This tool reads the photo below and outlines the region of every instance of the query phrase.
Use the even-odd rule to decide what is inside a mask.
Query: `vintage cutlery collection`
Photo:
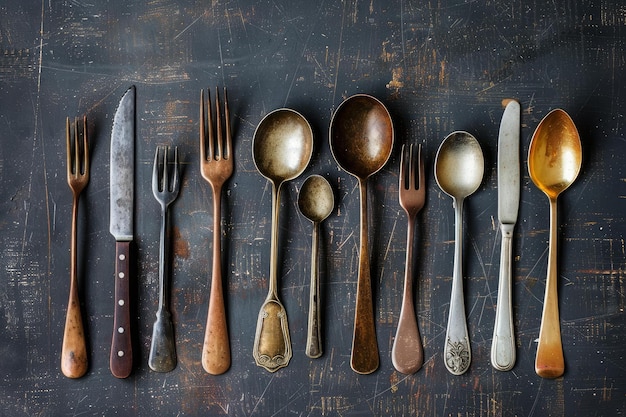
[[[329,131],[329,147],[338,166],[357,179],[360,192],[360,234],[359,263],[350,367],[358,374],[370,374],[378,368],[380,360],[376,335],[368,241],[367,179],[383,168],[393,152],[394,132],[391,116],[381,101],[369,95],[357,94],[341,103],[332,116]],[[272,184],[272,227],[268,294],[259,311],[252,353],[257,365],[272,372],[288,365],[293,353],[286,311],[279,298],[279,225],[281,186],[304,173],[313,153],[313,130],[302,114],[284,107],[269,113],[257,124],[252,143],[252,155],[256,170]],[[537,375],[547,378],[561,377],[565,369],[561,342],[556,279],[557,196],[572,184],[580,171],[582,155],[580,138],[572,119],[561,109],[551,111],[534,131],[527,159],[532,181],[550,200],[550,236],[546,290],[535,366]],[[110,157],[110,231],[116,241],[114,324],[109,367],[115,377],[126,378],[133,368],[129,287],[133,233],[134,187],[135,89],[131,86],[122,97],[113,120]],[[210,295],[201,364],[207,373],[218,375],[228,371],[231,361],[221,263],[221,189],[234,171],[234,154],[226,88],[221,101],[217,87],[213,106],[209,92],[200,91],[200,168],[202,177],[210,184],[213,194],[213,260]],[[466,131],[454,131],[441,142],[434,161],[435,180],[442,191],[452,197],[455,216],[455,245],[450,306],[443,351],[444,365],[454,376],[467,372],[472,358],[465,311],[463,289],[463,202],[481,186],[484,172],[483,152],[477,139]],[[498,138],[498,220],[502,237],[497,305],[491,350],[491,366],[503,372],[513,368],[516,357],[511,299],[513,274],[512,243],[520,202],[520,106],[516,100],[507,101]],[[426,203],[426,187],[422,146],[402,145],[398,191],[399,203],[407,215],[406,259],[401,310],[390,357],[396,370],[407,375],[419,371],[425,359],[413,299],[413,252],[416,217]],[[77,285],[77,218],[79,197],[89,180],[89,152],[86,117],[66,122],[67,180],[73,194],[72,227],[70,255],[70,291],[62,349],[61,369],[65,377],[80,378],[87,371],[87,355]],[[151,188],[161,207],[158,304],[148,363],[155,372],[170,372],[177,363],[174,327],[169,309],[169,207],[179,195],[181,181],[177,147],[171,163],[169,147],[156,147]],[[312,175],[303,182],[298,198],[299,212],[313,223],[310,286],[306,355],[311,358],[319,358],[323,351],[318,267],[319,226],[335,208],[333,188],[323,176]]]

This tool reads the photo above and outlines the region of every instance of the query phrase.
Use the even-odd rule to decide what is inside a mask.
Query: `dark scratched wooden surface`
[[[154,416],[158,415],[307,416],[617,416],[626,413],[625,306],[626,119],[626,6],[621,0],[488,1],[282,1],[2,1],[0,8],[0,416]],[[396,130],[394,153],[386,167],[372,179],[370,188],[372,272],[381,367],[370,376],[355,375],[349,364],[358,256],[358,190],[356,181],[337,167],[330,153],[327,136],[331,113],[343,99],[358,92],[375,95],[389,107]],[[255,126],[267,112],[286,105],[307,116],[315,132],[315,151],[306,173],[286,186],[281,210],[280,293],[288,312],[294,355],[288,367],[271,374],[253,364],[252,346],[258,310],[266,294],[269,269],[271,188],[252,163],[251,142]],[[545,113],[558,106],[569,112],[580,130],[584,152],[581,177],[560,199],[560,301],[566,373],[558,380],[543,380],[533,373],[547,262],[548,202],[528,178],[526,159],[531,134]],[[133,372],[127,380],[114,379],[108,367],[113,305],[114,240],[108,231],[109,132],[117,103],[130,84],[137,86],[136,266],[134,322],[135,360]],[[229,87],[236,153],[235,173],[224,189],[224,264],[233,364],[222,377],[205,374],[200,361],[210,282],[212,216],[210,187],[200,176],[198,164],[198,101],[200,88],[217,85]],[[451,199],[438,189],[432,173],[433,159],[442,138],[460,128],[478,137],[486,158],[485,178],[478,192],[467,201],[465,239],[465,298],[474,361],[466,375],[453,377],[444,369],[442,353],[451,286],[454,220]],[[504,98],[516,98],[522,103],[522,197],[514,251],[514,307],[518,361],[512,372],[497,372],[488,363],[497,292],[500,237],[497,229],[496,144]],[[68,286],[71,195],[65,179],[64,118],[87,114],[92,142],[92,177],[81,201],[79,258],[90,367],[79,381],[63,378],[59,366]],[[428,195],[417,228],[416,301],[426,360],[423,369],[409,377],[393,370],[390,353],[400,308],[405,249],[406,221],[397,201],[397,175],[401,143],[422,143],[427,157]],[[149,187],[155,145],[177,144],[184,162],[183,190],[171,213],[175,229],[172,309],[174,314],[179,362],[173,373],[159,374],[149,371],[147,358],[157,299],[159,207]],[[322,173],[335,188],[337,207],[322,227],[322,277],[324,356],[313,361],[305,356],[311,224],[297,212],[297,192],[306,175]]]

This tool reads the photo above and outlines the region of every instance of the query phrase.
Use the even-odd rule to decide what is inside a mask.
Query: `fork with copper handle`
[[[222,131],[222,118],[220,107],[219,92],[216,87],[215,94],[215,127],[212,119],[210,94],[207,90],[207,100],[205,104],[204,90],[201,91],[200,116],[200,164],[202,176],[211,186],[213,194],[213,253],[211,287],[206,327],[203,346],[202,365],[206,372],[217,376],[227,371],[231,363],[229,340],[223,290],[221,260],[221,189],[226,180],[233,174],[233,156],[228,104],[226,87],[223,91],[224,117],[225,132]]]
[[[69,118],[66,119],[67,176],[67,181],[73,195],[70,258],[70,291],[65,324],[61,358],[61,371],[67,378],[79,378],[86,373],[88,366],[85,335],[84,330],[78,290],[77,245],[78,204],[80,194],[89,182],[89,156],[87,126],[86,115],[82,120],[82,132],[80,132],[78,117],[72,125]]]
[[[413,144],[408,149],[403,145],[400,165],[399,186],[399,203],[406,213],[408,221],[406,259],[403,298],[398,326],[392,349],[392,362],[396,370],[405,374],[412,374],[419,370],[423,363],[423,348],[416,317],[413,300],[413,240],[415,217],[424,205],[426,191],[425,186],[424,165],[420,144],[417,149],[417,158],[414,157]],[[416,172],[419,177],[416,181]]]

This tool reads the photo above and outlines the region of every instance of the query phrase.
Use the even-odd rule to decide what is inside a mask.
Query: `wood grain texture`
[[[618,415],[626,410],[624,365],[626,236],[625,126],[626,8],[620,0],[492,1],[265,1],[211,2],[163,0],[136,2],[113,0],[106,2],[4,2],[0,7],[0,275],[0,415],[118,415],[347,416],[351,415],[556,416]],[[358,262],[359,191],[355,181],[335,165],[327,141],[331,114],[344,98],[356,93],[370,93],[385,103],[393,117],[397,146],[387,166],[369,182],[371,271],[380,368],[370,376],[357,375],[350,368],[350,347]],[[289,366],[271,375],[253,363],[252,346],[258,310],[268,286],[271,188],[252,163],[251,144],[254,128],[265,114],[284,105],[305,114],[315,132],[315,149],[309,169],[285,188],[282,196],[279,265],[280,295],[289,316],[293,355]],[[583,145],[583,167],[579,178],[560,201],[559,307],[566,368],[564,377],[549,382],[534,375],[534,364],[545,284],[549,204],[528,178],[526,159],[530,137],[540,119],[556,106],[567,110],[579,129]],[[114,244],[108,232],[108,146],[115,105],[130,83],[137,86],[136,203],[136,291],[132,316],[134,368],[130,377],[120,381],[109,373],[114,281]],[[235,141],[235,173],[222,192],[223,273],[233,366],[223,375],[213,377],[201,369],[202,345],[210,285],[212,221],[210,190],[201,178],[198,163],[198,90],[214,85],[227,86]],[[436,150],[445,135],[460,128],[478,137],[486,159],[484,183],[465,205],[465,297],[473,362],[464,376],[449,376],[441,361],[451,285],[454,219],[450,199],[438,190],[431,170]],[[511,372],[493,371],[489,359],[497,293],[500,236],[497,225],[496,145],[504,98],[518,98],[522,107],[522,190],[519,220],[514,239],[514,320],[518,361]],[[88,114],[92,154],[91,183],[81,199],[81,275],[90,277],[81,286],[90,367],[79,381],[65,379],[58,369],[67,295],[68,248],[71,196],[65,183],[64,119],[83,114]],[[147,362],[153,314],[157,304],[159,211],[149,187],[155,145],[177,144],[184,167],[181,194],[172,209],[174,248],[171,307],[176,330],[178,367],[166,376],[150,372]],[[417,221],[415,304],[424,347],[425,366],[413,376],[394,371],[390,355],[401,303],[405,250],[404,218],[396,195],[401,143],[422,142],[428,178],[427,202]],[[335,190],[336,209],[320,227],[320,268],[324,356],[310,360],[305,354],[310,261],[310,225],[297,210],[297,193],[306,176],[315,173],[325,176]]]

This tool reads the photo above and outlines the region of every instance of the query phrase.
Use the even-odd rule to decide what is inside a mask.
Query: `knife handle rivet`
[[[124,259],[125,261],[125,256],[124,254],[120,254],[119,256],[119,260],[123,261]]]
[[[121,351],[121,350],[117,352],[118,357],[123,357],[125,353],[123,352],[125,351]]]
[[[123,327],[119,327],[118,329],[118,333],[122,334],[125,331]]]
[[[125,276],[124,272],[120,272],[118,275],[118,277],[123,279]]]
[[[118,302],[119,305],[122,306],[125,304],[124,300],[120,299]]]

